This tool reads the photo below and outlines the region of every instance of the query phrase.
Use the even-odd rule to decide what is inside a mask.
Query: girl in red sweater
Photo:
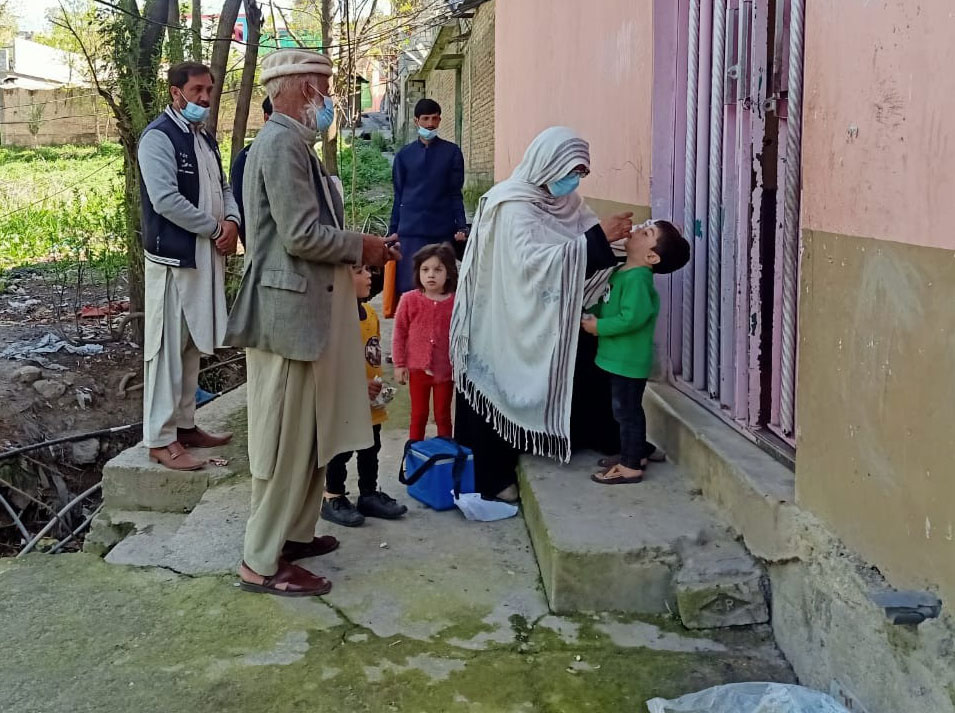
[[[439,436],[450,438],[452,434],[451,404],[454,390],[449,352],[450,323],[458,274],[454,251],[450,245],[442,243],[425,246],[413,256],[413,275],[416,289],[402,295],[395,317],[392,356],[395,368],[395,378],[401,384],[410,383],[411,411],[410,440],[424,440],[428,420],[431,395],[433,390],[434,414]]]

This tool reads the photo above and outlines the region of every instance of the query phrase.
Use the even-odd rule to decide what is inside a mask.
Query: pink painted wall
[[[955,4],[950,0],[813,0],[807,3],[806,34],[803,227],[807,228],[890,240],[929,247],[955,248],[955,70]]]
[[[584,2],[577,0],[496,0],[495,179],[506,178],[521,159],[527,145],[538,132],[551,125],[567,125],[577,130],[591,145],[592,174],[580,186],[584,196],[643,206],[650,205],[649,186],[651,138],[652,53],[652,0],[604,0]]]

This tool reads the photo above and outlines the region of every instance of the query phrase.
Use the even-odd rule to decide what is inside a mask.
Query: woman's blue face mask
[[[550,193],[556,197],[560,197],[568,195],[577,189],[581,178],[579,173],[572,173],[560,179],[547,183],[547,187]]]

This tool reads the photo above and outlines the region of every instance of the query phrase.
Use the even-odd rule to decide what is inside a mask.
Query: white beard
[[[318,107],[315,103],[310,103],[303,109],[301,118],[300,119],[302,124],[309,129],[313,131],[317,131],[317,113]]]

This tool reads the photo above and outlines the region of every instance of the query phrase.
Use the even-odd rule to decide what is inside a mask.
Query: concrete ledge
[[[231,452],[228,445],[221,449],[193,449],[193,454],[202,460],[214,456],[224,456],[230,460],[229,466],[219,467],[207,464],[202,470],[190,472],[172,471],[150,461],[147,449],[140,443],[124,451],[107,463],[103,470],[103,491],[106,510],[139,510],[169,512],[187,512],[196,506],[210,484],[236,474],[244,469],[244,458]],[[196,424],[210,431],[227,430],[234,417],[245,409],[245,387],[241,386],[197,410]]]
[[[644,402],[651,439],[667,452],[668,456],[694,478],[706,497],[716,504],[723,515],[742,536],[749,550],[758,557],[770,561],[784,561],[800,556],[801,513],[795,505],[794,474],[709,412],[673,387],[658,383],[648,385]]]
[[[725,550],[744,555],[745,551],[733,541],[734,535],[695,488],[691,479],[671,464],[655,464],[640,485],[614,486],[595,485],[588,478],[596,467],[597,454],[583,452],[565,466],[543,458],[522,456],[519,474],[524,513],[550,605],[554,612],[593,611],[614,611],[657,614],[676,610],[675,577],[686,560],[712,543],[723,543]],[[719,570],[721,575],[732,580],[736,572]]]

